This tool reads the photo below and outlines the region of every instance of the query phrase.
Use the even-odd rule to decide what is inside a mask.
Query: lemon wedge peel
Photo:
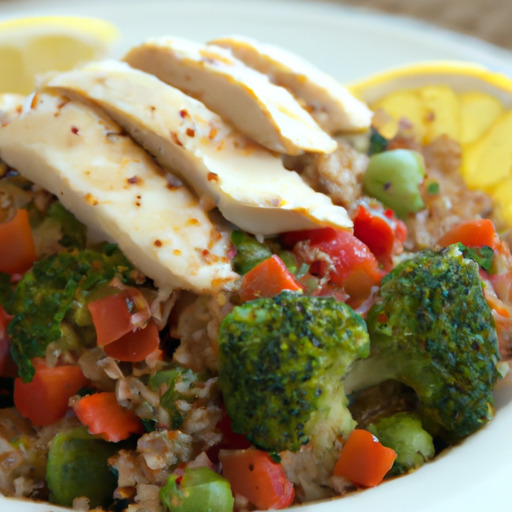
[[[512,108],[512,79],[501,73],[491,71],[482,65],[457,61],[426,61],[413,64],[390,68],[389,70],[373,74],[366,78],[347,84],[348,88],[353,94],[367,103],[372,104],[378,99],[398,90],[414,89],[428,85],[443,85],[451,87],[456,92],[466,92],[470,90],[474,90],[489,94],[499,99],[505,108]]]
[[[385,137],[394,136],[401,118],[409,119],[419,140],[426,144],[443,133],[459,141],[462,148],[461,174],[469,188],[485,190],[495,200],[498,213],[508,226],[512,226],[512,146],[512,79],[503,74],[491,71],[482,65],[456,61],[427,61],[393,68],[348,85],[349,90],[358,98],[368,103],[374,111],[382,109],[391,117],[381,128]]]
[[[119,30],[111,23],[102,19],[87,17],[63,16],[41,16],[39,17],[15,18],[0,22],[0,92],[28,94],[34,89],[37,75],[51,71],[66,71],[79,63],[104,57],[112,45],[119,37]]]

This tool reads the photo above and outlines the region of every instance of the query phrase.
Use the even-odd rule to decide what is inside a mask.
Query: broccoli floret
[[[5,305],[8,312],[14,316],[9,325],[8,331],[11,342],[11,353],[17,365],[20,377],[25,381],[30,381],[35,373],[31,358],[44,356],[47,346],[62,336],[62,325],[66,319],[72,323],[71,314],[76,306],[78,295],[106,284],[116,277],[129,284],[135,284],[132,277],[133,268],[115,245],[109,244],[101,250],[86,249],[81,251],[75,250],[57,253],[35,263],[31,270],[25,274],[17,286],[11,303]]]
[[[367,360],[356,363],[346,381],[347,392],[373,385],[388,379],[394,379],[414,389],[418,397],[419,408],[426,430],[450,443],[467,436],[485,424],[493,415],[493,389],[498,377],[497,364],[499,360],[497,337],[491,312],[484,296],[477,262],[465,258],[457,244],[438,251],[427,249],[400,264],[383,279],[376,301],[367,315],[367,325],[371,341],[371,354]]]
[[[236,307],[221,323],[219,339],[219,384],[234,432],[245,434],[257,446],[272,453],[287,450],[296,451],[311,439],[325,446],[341,434],[347,434],[355,424],[348,410],[342,379],[347,368],[355,359],[368,356],[369,340],[364,320],[347,305],[329,297],[311,297],[291,292],[282,292],[278,297],[257,299]]]
[[[417,414],[405,412],[400,412],[390,416],[381,418],[377,421],[365,427],[376,436],[383,445],[393,449],[397,453],[397,457],[388,475],[391,476],[405,473],[416,469],[432,458],[435,454],[435,449],[432,436],[426,431],[423,428],[421,420]]]
[[[86,226],[76,219],[76,218],[71,212],[64,208],[60,202],[56,201],[49,206],[47,214],[47,219],[56,221],[60,227],[61,235],[59,242],[63,247],[85,248],[87,240],[87,230]]]

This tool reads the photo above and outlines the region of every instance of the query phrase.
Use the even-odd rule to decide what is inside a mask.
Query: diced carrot
[[[154,321],[150,321],[145,328],[132,330],[118,339],[104,346],[103,348],[107,355],[124,362],[139,362],[145,360],[146,357],[159,347],[159,333],[157,325]]]
[[[383,446],[374,435],[365,430],[360,429],[356,429],[351,432],[342,449],[341,453],[334,469],[334,475],[341,476],[347,479],[357,486],[364,487],[372,487],[381,483],[385,475],[391,468],[397,456],[395,451],[390,448]]]
[[[113,342],[133,330],[137,326],[134,321],[134,314],[137,313],[140,318],[137,318],[138,321],[147,321],[150,317],[149,309],[145,300],[141,292],[135,288],[126,288],[113,295],[106,296],[91,302],[88,305],[96,331],[98,346],[103,346]]]
[[[262,297],[271,297],[277,295],[284,290],[298,291],[302,289],[295,279],[294,275],[289,271],[283,261],[277,255],[273,255],[257,265],[245,274],[241,285],[240,294],[242,300],[247,301]]]
[[[32,266],[36,257],[35,246],[29,221],[29,216],[27,211],[23,209],[19,209],[16,213],[13,218],[6,222],[0,224],[0,271],[11,275],[24,273]]]
[[[222,475],[230,481],[233,493],[242,495],[251,503],[259,509],[264,510],[285,508],[293,503],[295,492],[293,484],[288,480],[281,465],[273,461],[267,452],[251,448],[243,450],[220,450],[219,459],[222,465]]]
[[[22,381],[19,377],[15,379],[14,388],[14,404],[21,415],[31,420],[34,425],[41,426],[52,424],[62,418],[67,412],[69,399],[88,383],[79,366],[73,365],[65,365],[49,367],[41,360],[34,360],[35,374],[32,381],[27,383]]]
[[[451,244],[457,243],[461,243],[467,247],[480,247],[487,246],[494,249],[499,240],[493,222],[488,219],[474,219],[457,224],[441,237],[438,242],[441,246],[445,247]]]
[[[108,441],[117,442],[128,438],[132,434],[143,432],[143,426],[140,418],[130,411],[122,407],[118,402],[114,392],[101,392],[85,396],[76,402],[73,406],[74,411],[83,425],[87,426],[90,433],[99,435]]]

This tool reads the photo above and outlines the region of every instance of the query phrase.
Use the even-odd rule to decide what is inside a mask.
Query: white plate
[[[309,59],[341,81],[349,81],[391,66],[422,60],[453,59],[477,62],[512,76],[512,53],[483,42],[410,20],[346,8],[332,3],[292,1],[232,0],[213,1],[195,0],[118,0],[83,1],[57,0],[46,2],[17,0],[0,2],[0,19],[23,15],[59,14],[82,15],[102,17],[117,24],[123,36],[115,51],[119,56],[128,47],[148,37],[168,34],[205,41],[213,37],[233,33],[244,34],[281,45]],[[300,507],[302,512],[368,512],[374,510],[381,512],[511,511],[510,493],[512,470],[512,443],[510,437],[512,422],[512,382],[502,383],[496,394],[497,417],[485,428],[431,463],[412,474],[386,483],[376,488],[350,495],[342,499]],[[58,509],[54,506],[29,504],[0,498],[0,511],[5,512],[45,512]]]

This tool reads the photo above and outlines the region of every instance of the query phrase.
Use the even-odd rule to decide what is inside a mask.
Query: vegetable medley
[[[199,195],[192,207],[205,212],[216,234],[215,243],[225,240],[225,260],[209,246],[186,255],[187,245],[171,245],[174,260],[168,261],[170,279],[162,279],[162,259],[152,253],[166,243],[160,238],[137,253],[123,215],[109,232],[110,206],[93,215],[96,203],[84,189],[85,200],[66,201],[67,183],[58,190],[46,185],[74,158],[64,144],[57,164],[39,150],[24,159],[44,134],[26,129],[27,146],[12,152],[10,134],[56,98],[64,119],[70,107],[99,117],[105,128],[105,150],[117,140],[147,148],[124,118],[120,106],[62,91],[73,83],[73,75],[51,78],[19,112],[6,112],[0,140],[0,493],[86,510],[172,512],[208,511],[222,512],[276,509],[346,494],[419,469],[446,449],[485,426],[494,417],[493,389],[507,371],[512,352],[512,264],[507,229],[485,193],[467,188],[459,172],[461,153],[459,143],[443,133],[429,142],[420,141],[413,125],[404,119],[391,137],[380,133],[384,111],[356,124],[338,124],[333,111],[311,109],[290,75],[281,85],[291,90],[298,105],[325,136],[324,148],[294,148],[277,121],[274,127],[284,150],[257,145],[232,118],[241,148],[219,146],[200,163],[176,157],[183,145],[172,132],[163,153],[175,151],[167,167],[156,153],[148,166],[166,170],[167,192]],[[275,184],[269,180],[266,191],[249,180],[228,192],[222,188],[226,176],[208,171],[206,188],[199,177],[203,165],[229,165],[215,159],[225,150],[240,158],[260,158],[259,151],[293,178],[289,187],[306,197],[304,208],[269,201]],[[254,55],[227,39],[216,42],[230,50],[258,75],[264,72]],[[195,265],[228,265],[221,278],[199,287]],[[365,107],[350,95],[345,117],[356,119]],[[72,162],[86,174],[95,172],[93,152],[86,159]],[[180,239],[199,221],[170,225]],[[122,187],[139,187],[148,178],[132,175],[122,180]],[[137,215],[146,215],[140,203],[157,196],[140,187]],[[71,125],[70,145],[81,144],[82,126]],[[245,195],[253,185],[257,195],[247,217]],[[158,213],[152,210],[145,227],[150,234]],[[123,193],[112,188],[112,212]],[[183,120],[193,115],[177,107],[176,115]],[[203,138],[204,145],[218,136],[213,131]],[[188,126],[188,138],[197,134]]]

